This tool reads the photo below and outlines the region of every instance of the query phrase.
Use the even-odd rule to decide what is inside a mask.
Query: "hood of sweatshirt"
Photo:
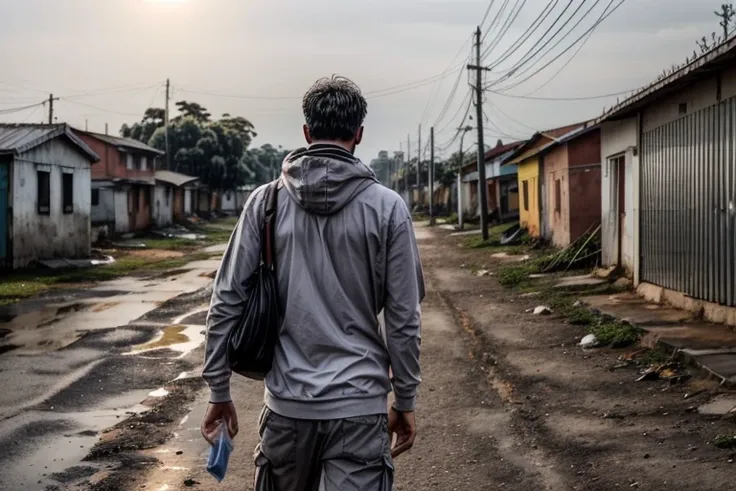
[[[336,214],[364,190],[378,181],[374,172],[359,159],[340,146],[325,144],[315,144],[308,147],[296,150],[287,156],[282,167],[282,178],[286,191],[302,208],[309,212],[322,215]]]

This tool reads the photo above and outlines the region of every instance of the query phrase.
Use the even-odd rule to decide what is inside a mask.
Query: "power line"
[[[485,33],[482,38],[481,45],[491,33],[496,26],[500,21],[510,0],[504,0],[504,2],[501,6],[499,10],[492,20],[488,27],[485,31]]]
[[[508,119],[520,126],[533,131],[537,133],[538,129],[525,124],[517,120],[502,110],[488,98],[486,101],[494,110],[504,116]]]
[[[495,3],[495,0],[490,0],[489,4],[487,8],[480,24],[482,28],[483,27],[490,13],[494,3]]]
[[[509,98],[542,101],[553,101],[557,102],[570,101],[581,101],[601,99],[628,94],[637,89],[631,89],[624,91],[599,95],[575,97],[541,97],[522,95],[515,95],[492,90],[488,87],[485,87],[486,90],[496,95]]]
[[[586,36],[594,31],[601,23],[618,9],[626,0],[620,0],[609,12],[608,9],[615,0],[611,0],[610,2],[597,22],[587,30],[564,50],[559,54],[547,63],[527,77],[508,86],[504,87],[498,90],[508,90],[518,86],[529,80],[545,69],[571,49]]]
[[[420,121],[423,123],[431,106],[436,94],[437,94],[437,90],[440,85],[438,81],[434,86],[432,93],[422,114]],[[466,46],[468,42],[472,39],[472,35],[470,35],[461,46],[446,69],[444,73],[452,67],[456,60],[458,56],[462,53]],[[466,63],[470,56],[469,54],[464,63]],[[462,74],[462,71],[458,72]]]
[[[47,102],[45,101],[36,104],[19,107],[4,109],[0,109],[0,115],[12,114],[15,113],[34,108],[41,106],[42,106]]]
[[[502,38],[508,31],[518,17],[521,11],[527,3],[527,0],[517,0],[517,1],[510,14],[505,24],[504,24],[499,32],[493,39],[490,43],[488,48],[484,52],[481,58],[485,57],[485,55],[491,52],[498,44]]]
[[[432,125],[433,128],[439,125],[446,115],[454,99],[458,89],[460,81],[462,78],[463,70],[458,71],[458,76],[448,98],[435,121]]]
[[[61,98],[62,101],[68,102],[73,104],[91,108],[100,111],[108,113],[121,115],[128,116],[133,116],[138,117],[141,115],[138,113],[131,113],[118,111],[104,108],[90,104],[84,103],[77,101],[71,100],[67,98]]]
[[[553,4],[549,2],[539,15],[519,37],[500,56],[493,64],[493,66],[497,66],[517,51],[520,47],[524,45],[529,38],[540,28],[552,12],[560,0],[554,0]],[[485,49],[481,58],[485,58],[489,53],[491,49]]]
[[[583,1],[578,6],[562,25],[556,30],[552,36],[548,39],[536,50],[532,49],[520,60],[512,67],[506,75],[497,80],[494,84],[497,84],[505,81],[514,76],[516,76],[518,71],[528,64],[555,39],[583,7],[584,3]],[[579,19],[577,24],[560,39],[550,50],[557,46],[592,10],[601,0],[596,0],[592,8]],[[546,55],[545,52],[540,59]]]
[[[553,74],[549,79],[535,89],[524,95],[530,95],[535,93],[545,87],[555,79],[573,60],[580,52],[584,46],[585,46],[592,36],[593,32],[591,31],[575,52],[573,54],[560,68],[560,69]]]
[[[470,111],[472,104],[472,92],[470,89],[461,103],[457,112],[453,116],[448,124],[443,127],[438,133],[443,133],[449,126],[453,124],[453,123],[462,110],[465,101],[469,101],[468,102],[465,113],[462,119],[463,123],[468,115]]]

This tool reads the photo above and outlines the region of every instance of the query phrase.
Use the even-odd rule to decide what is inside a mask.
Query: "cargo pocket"
[[[388,433],[386,417],[384,416],[377,415],[361,417],[342,419],[343,451],[343,455],[357,461],[367,463],[376,462],[385,456],[388,443]]]
[[[270,462],[260,453],[255,457],[256,472],[255,474],[254,491],[276,491],[271,472]]]
[[[392,459],[389,455],[383,457],[384,471],[382,481],[381,491],[392,491],[393,487],[394,477],[394,467]]]
[[[261,439],[255,453],[255,460],[256,466],[265,460],[271,467],[278,468],[296,462],[296,448],[297,430],[295,421],[281,416],[267,409],[262,414],[259,433]]]

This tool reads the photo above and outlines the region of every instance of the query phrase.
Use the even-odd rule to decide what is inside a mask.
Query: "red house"
[[[92,205],[91,220],[93,226],[108,225],[111,233],[124,233],[144,230],[152,225],[152,204],[154,192],[156,169],[161,167],[160,163],[164,152],[136,140],[89,132],[77,131],[81,139],[96,153],[100,156],[100,162],[92,168]]]

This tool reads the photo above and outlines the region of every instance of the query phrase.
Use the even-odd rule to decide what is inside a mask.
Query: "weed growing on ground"
[[[718,435],[714,440],[714,444],[717,448],[724,449],[736,449],[736,435]]]
[[[596,336],[598,341],[601,346],[608,346],[612,348],[621,348],[630,346],[635,344],[639,341],[643,334],[643,330],[630,324],[618,322],[608,322],[599,325],[591,326],[588,331]]]

